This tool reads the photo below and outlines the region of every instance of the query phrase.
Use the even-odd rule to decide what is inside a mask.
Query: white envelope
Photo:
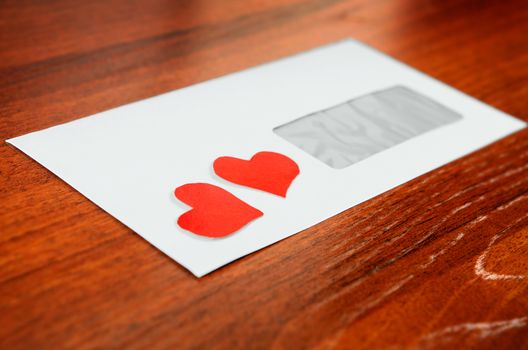
[[[89,199],[199,277],[243,256],[294,234],[379,194],[484,146],[524,127],[525,123],[503,113],[353,40],[346,40],[257,67],[134,103],[88,117],[8,140],[12,144],[50,170]],[[447,112],[446,122],[422,132],[411,133],[408,139],[394,141],[359,158],[348,158],[337,167],[332,167],[334,155],[317,157],[303,140],[294,145],[295,128],[281,127],[299,119],[342,104],[346,101],[369,101],[357,99],[393,88],[404,94],[409,91],[426,105],[431,101]],[[217,239],[203,237],[181,229],[177,224],[178,217],[190,208],[177,200],[173,193],[176,186],[203,181],[221,187],[265,214],[231,235]],[[287,155],[299,165],[300,173],[293,182],[285,198],[225,181],[213,173],[212,162],[221,155],[248,159],[258,151],[272,151]],[[383,145],[385,131],[378,135]]]

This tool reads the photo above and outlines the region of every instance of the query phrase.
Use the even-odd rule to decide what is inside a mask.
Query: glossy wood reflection
[[[108,348],[277,348],[423,348],[528,348],[528,131],[523,130],[486,148],[418,178],[290,238],[240,260],[199,280],[29,158],[3,142],[0,146],[0,349]],[[2,140],[78,118],[255,65],[350,36],[363,41],[467,93],[524,120],[528,120],[528,7],[525,1],[327,1],[315,0],[261,1],[132,1],[121,0],[74,2],[60,1],[5,1],[0,3],[0,136]]]

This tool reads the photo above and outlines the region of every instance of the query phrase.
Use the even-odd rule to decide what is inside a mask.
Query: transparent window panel
[[[275,133],[331,167],[338,169],[344,168],[386,149],[429,131],[456,121],[462,119],[461,115],[430,99],[408,88],[401,86],[397,86],[358,97],[330,108],[313,113],[274,128]]]

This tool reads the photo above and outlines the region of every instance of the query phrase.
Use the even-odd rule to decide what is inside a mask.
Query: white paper
[[[234,260],[294,234],[366,200],[503,137],[524,127],[524,123],[505,114],[353,40],[346,40],[325,47],[121,107],[68,123],[12,139],[8,141],[53,172],[92,201],[198,276],[202,276]],[[342,169],[333,169],[274,133],[274,128],[293,120],[362,95],[397,85],[406,86],[464,116],[461,120],[418,136]],[[265,214],[230,236],[220,239],[201,237],[181,229],[176,223],[179,216],[190,209],[172,196],[175,187],[192,182],[205,182],[220,186],[261,211]],[[218,156],[230,156],[248,159],[257,152],[266,150],[282,153],[296,161],[301,171],[284,198],[230,183],[217,177],[212,170],[212,163]]]

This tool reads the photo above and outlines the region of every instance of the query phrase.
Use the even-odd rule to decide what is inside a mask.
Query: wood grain
[[[237,261],[199,280],[40,166],[4,142],[0,146],[0,349],[178,348],[277,349],[306,348],[490,348],[528,349],[528,131],[523,131],[403,185],[290,238]],[[336,1],[306,0],[188,1],[148,0],[64,1],[3,0],[0,4],[0,136],[2,140],[88,115],[265,62],[349,36],[359,39],[485,102],[528,121],[528,6],[526,1],[384,1],[380,0]]]

